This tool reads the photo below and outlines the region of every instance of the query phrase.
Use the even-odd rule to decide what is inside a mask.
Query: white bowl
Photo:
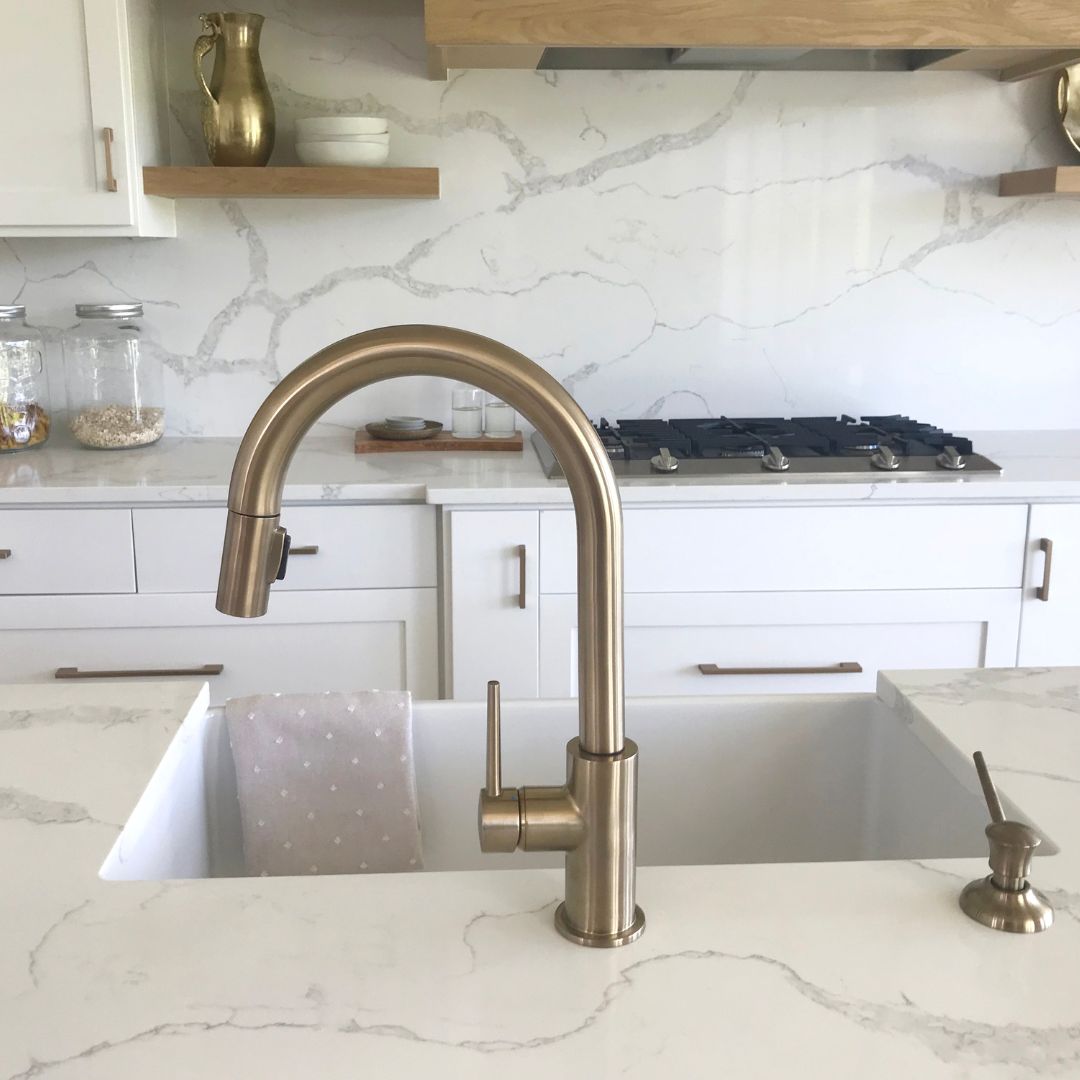
[[[364,135],[341,134],[337,135],[317,135],[303,134],[297,141],[308,143],[321,142],[356,143],[364,143],[374,145],[389,145],[389,133],[382,134]]]
[[[302,118],[295,121],[299,139],[305,140],[310,136],[349,134],[365,135],[386,133],[388,129],[388,121],[382,118],[366,116],[326,116]]]
[[[378,166],[385,163],[389,155],[389,145],[375,145],[363,143],[322,142],[297,142],[296,147],[297,153],[302,163],[309,165]]]

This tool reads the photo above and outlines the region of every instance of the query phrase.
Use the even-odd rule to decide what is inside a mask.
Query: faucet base
[[[560,903],[554,915],[554,923],[557,930],[564,938],[578,945],[589,947],[612,948],[632,943],[641,936],[645,928],[645,915],[641,908],[635,905],[633,922],[626,930],[613,934],[598,934],[579,930],[570,924],[566,911],[566,903]]]

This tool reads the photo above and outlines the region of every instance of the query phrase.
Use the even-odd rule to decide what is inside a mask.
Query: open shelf
[[[1000,175],[999,194],[1003,196],[1025,196],[1045,194],[1070,195],[1080,195],[1080,166],[1063,166],[1021,171]]]
[[[440,177],[438,168],[423,168],[319,166],[252,167],[175,166],[148,166],[143,168],[144,194],[172,198],[346,198],[435,199],[440,196]]]

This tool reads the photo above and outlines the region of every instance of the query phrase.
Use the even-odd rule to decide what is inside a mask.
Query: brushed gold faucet
[[[283,572],[288,552],[287,532],[278,524],[285,473],[301,438],[329,407],[362,386],[400,376],[436,376],[475,385],[512,405],[547,439],[566,476],[574,506],[577,529],[579,641],[579,735],[567,744],[567,782],[560,786],[502,788],[498,684],[489,685],[487,782],[480,795],[479,830],[482,851],[559,850],[566,852],[566,897],[554,916],[560,934],[581,945],[608,947],[630,943],[644,932],[644,915],[635,903],[637,746],[624,736],[623,703],[622,527],[620,498],[605,450],[580,406],[552,376],[524,356],[492,339],[452,328],[419,325],[382,328],[346,338],[315,354],[283,379],[258,410],[241,443],[233,469],[217,600],[218,611],[240,617],[258,617],[267,611],[270,585]]]

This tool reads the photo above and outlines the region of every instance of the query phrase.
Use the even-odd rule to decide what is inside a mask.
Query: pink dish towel
[[[224,710],[236,769],[246,872],[253,876],[377,873],[422,869],[420,832],[413,752],[411,694],[397,691],[364,691],[351,693],[285,694],[229,699]]]

